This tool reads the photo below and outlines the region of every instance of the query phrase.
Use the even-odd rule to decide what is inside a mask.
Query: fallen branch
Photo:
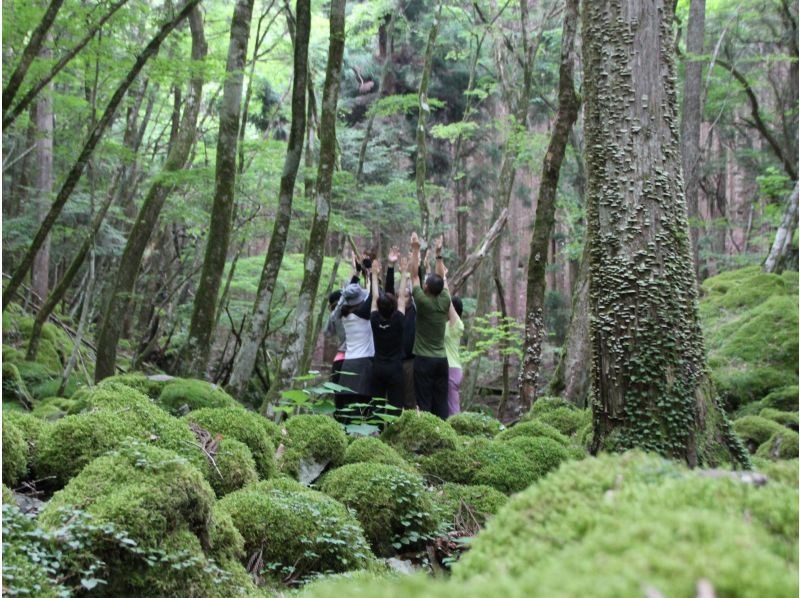
[[[449,278],[448,283],[451,295],[457,295],[466,280],[477,268],[492,248],[502,232],[508,218],[508,209],[504,208],[483,239],[477,249],[466,258],[453,275]]]

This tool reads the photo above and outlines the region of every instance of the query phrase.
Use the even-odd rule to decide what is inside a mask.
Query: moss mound
[[[559,408],[578,410],[578,409],[575,405],[560,397],[551,397],[545,396],[536,400],[527,414],[523,418],[525,421],[536,418],[544,414]]]
[[[567,450],[557,442],[551,439],[542,437],[535,438],[520,437],[504,442],[491,443],[487,445],[471,447],[468,452],[479,465],[470,483],[487,485],[507,494],[518,492],[524,489],[551,470],[557,468],[560,463],[570,457]]]
[[[472,412],[463,412],[448,418],[447,423],[460,435],[493,438],[504,429],[503,424],[499,421],[491,416],[480,413]]]
[[[487,520],[499,510],[507,500],[507,496],[489,486],[481,485],[467,485],[452,483],[444,483],[436,493],[438,505],[442,511],[441,516],[445,522],[465,525],[471,527],[475,525],[484,526]]]
[[[781,429],[775,433],[757,449],[756,454],[758,457],[770,459],[797,459],[799,450],[799,437],[797,432],[787,429]]]
[[[568,444],[568,439],[554,427],[537,419],[521,422],[498,434],[496,438],[497,441],[507,441],[519,437],[546,437],[554,440],[563,445]]]
[[[436,484],[441,484],[445,482],[469,484],[473,481],[475,473],[480,467],[482,463],[474,451],[462,447],[455,449],[446,449],[429,456],[423,456],[417,459],[417,464],[427,481]]]
[[[36,460],[36,453],[40,436],[49,425],[47,422],[35,417],[29,413],[12,411],[3,411],[3,418],[4,426],[7,421],[14,425],[22,434],[25,440],[27,447],[27,461],[29,465],[34,465]]]
[[[324,466],[336,466],[342,463],[348,444],[346,435],[341,425],[332,418],[324,415],[298,415],[289,418],[286,422],[285,427],[286,434],[283,438],[283,443],[286,449],[280,460],[280,470],[298,479],[306,464],[315,463]]]
[[[269,437],[267,424],[271,423],[262,416],[258,414],[239,407],[232,408],[210,408],[200,409],[191,412],[183,418],[187,421],[195,423],[212,434],[236,440],[243,443],[249,448],[256,465],[256,469],[261,479],[267,479],[275,475],[275,462],[274,458],[275,448]]]
[[[270,482],[257,484],[229,494],[219,502],[220,508],[229,514],[244,538],[245,559],[258,558],[270,576],[280,579],[302,580],[313,573],[332,573],[361,568],[368,564],[372,557],[361,527],[344,505],[324,494],[307,489],[297,492],[267,486]]]
[[[559,407],[536,416],[537,420],[550,425],[566,436],[571,436],[575,434],[588,423],[591,421],[591,412],[588,410],[581,410],[573,408]]]
[[[206,476],[218,497],[226,495],[258,480],[258,475],[252,453],[246,445],[234,439],[223,438],[219,443],[217,452],[214,458],[216,466],[207,461],[207,469]]]
[[[431,495],[425,488],[420,476],[395,466],[378,463],[356,463],[343,466],[330,472],[322,483],[322,490],[354,510],[375,553],[380,556],[386,556],[407,546],[413,546],[433,534],[438,527]]]
[[[784,428],[780,424],[760,416],[746,416],[737,420],[733,424],[734,430],[746,443],[752,452],[765,442],[774,434],[781,431]]]
[[[19,372],[17,366],[9,362],[5,361],[2,365],[2,381],[3,401],[14,401],[20,404],[29,405],[33,404],[33,398]]]
[[[147,396],[154,401],[158,399],[163,389],[169,382],[149,379],[147,375],[139,373],[127,373],[106,378],[97,385],[100,386],[118,384],[122,384],[138,391]]]
[[[760,411],[759,416],[778,423],[782,425],[796,430],[798,426],[798,413],[792,413],[771,408],[765,408]]]
[[[241,408],[240,404],[223,390],[215,385],[202,380],[192,379],[175,379],[164,386],[158,398],[158,403],[166,410],[174,414],[180,414],[187,409],[191,411],[206,408]]]
[[[759,472],[765,474],[770,482],[776,482],[784,484],[790,487],[797,487],[800,482],[798,466],[798,459],[791,459],[775,461],[754,456],[753,461],[754,469]]]
[[[65,416],[71,411],[76,409],[76,400],[59,397],[48,397],[38,402],[30,413],[40,419],[48,421],[53,421]]]
[[[28,460],[29,448],[22,430],[13,423],[4,411],[2,419],[2,472],[3,482],[13,487],[20,483],[26,476],[28,469]]]
[[[382,439],[403,452],[414,455],[429,455],[441,449],[456,448],[457,435],[454,429],[445,421],[430,413],[413,410],[405,410],[398,419],[388,425],[382,433]]]
[[[364,462],[373,462],[393,465],[401,467],[407,467],[408,463],[390,446],[379,439],[374,437],[360,437],[351,442],[344,453],[343,462],[345,464]]]

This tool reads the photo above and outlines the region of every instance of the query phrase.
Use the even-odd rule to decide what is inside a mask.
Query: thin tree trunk
[[[322,297],[328,297],[332,291],[335,284],[341,262],[341,258],[344,247],[344,238],[338,249],[328,282]],[[325,317],[328,313],[328,305],[326,300],[322,304],[314,322],[313,330],[310,337],[315,342],[322,328]],[[314,345],[311,351],[304,353],[304,362],[301,366],[300,371],[308,371],[312,365],[312,361]]]
[[[157,224],[160,212],[168,195],[176,187],[169,180],[158,177],[152,184],[143,202],[136,220],[130,232],[116,273],[105,309],[98,339],[98,353],[94,380],[99,381],[114,374],[115,370],[117,345],[124,315],[130,311],[131,299],[143,255],[153,231]],[[189,22],[192,35],[192,61],[195,68],[189,82],[186,103],[176,139],[165,161],[162,171],[166,175],[184,168],[189,152],[194,141],[198,116],[201,104],[203,81],[202,63],[207,53],[207,46],[204,35],[202,17],[199,8],[194,8],[189,15]]]
[[[602,449],[621,450],[638,447],[686,460],[689,465],[731,460],[749,465],[748,454],[731,429],[707,375],[704,346],[697,311],[697,294],[680,169],[680,146],[672,37],[673,3],[660,0],[644,3],[633,0],[594,0],[584,5],[582,30],[586,101],[585,123],[588,173],[587,211],[590,264],[590,300],[592,355],[593,454]]]
[[[779,274],[784,270],[793,250],[792,241],[794,232],[797,227],[798,211],[798,185],[796,182],[794,188],[788,199],[786,207],[782,221],[777,231],[769,253],[763,265],[763,271],[771,273]]]
[[[510,396],[510,356],[507,351],[508,345],[507,340],[501,340],[498,347],[501,353],[502,364],[501,377],[502,386],[500,403],[498,407],[498,418],[503,420],[507,412],[509,396]],[[498,305],[501,317],[504,323],[507,322],[508,314],[505,298],[504,290],[501,279],[502,273],[500,258],[499,246],[496,246],[496,253],[497,259],[494,265],[494,282],[497,295]]]
[[[297,0],[296,6],[293,85],[292,92],[292,117],[286,155],[279,190],[278,205],[269,246],[262,271],[253,311],[242,339],[242,345],[237,353],[227,387],[232,394],[238,395],[244,392],[255,367],[258,350],[268,327],[270,311],[281,263],[285,252],[290,225],[295,183],[301,160],[306,126],[306,95],[308,83],[308,49],[310,33],[311,12],[309,0]]]
[[[182,374],[204,377],[211,347],[219,291],[228,251],[234,202],[236,175],[236,152],[242,103],[243,73],[250,31],[254,0],[237,0],[232,17],[224,87],[220,110],[215,175],[215,190],[209,231],[201,276],[195,297],[188,339],[178,369]]]
[[[88,280],[82,303],[82,308],[77,330],[74,339],[74,345],[72,351],[62,374],[61,382],[55,396],[63,396],[70,377],[80,355],[80,349],[92,309],[92,302],[96,283],[95,270],[95,265],[96,257],[93,249],[89,261]]]
[[[547,152],[545,156],[537,201],[535,224],[531,240],[527,276],[525,330],[522,365],[519,378],[521,408],[526,411],[536,399],[542,358],[541,348],[544,335],[544,306],[548,249],[555,221],[555,205],[561,166],[572,127],[577,117],[579,100],[575,92],[573,80],[574,62],[574,44],[578,18],[579,0],[567,0],[563,23],[559,81],[559,105]]]
[[[101,118],[92,130],[77,160],[67,175],[47,215],[40,226],[30,246],[12,275],[3,295],[3,312],[15,296],[20,285],[31,267],[34,257],[43,244],[65,204],[80,179],[88,161],[106,129],[113,119],[117,109],[127,91],[149,59],[157,53],[162,42],[201,0],[187,0],[181,9],[177,11],[172,19],[163,25],[137,58],[134,64],[109,101]]]
[[[698,246],[700,227],[700,217],[698,201],[699,189],[699,168],[701,155],[700,140],[700,133],[702,118],[702,74],[703,64],[698,57],[704,52],[705,0],[691,0],[686,37],[686,51],[688,56],[685,62],[685,70],[682,117],[681,122],[682,156],[682,167],[686,200],[688,211],[695,273],[699,276],[699,259]]]
[[[273,380],[269,391],[261,407],[262,412],[266,412],[270,403],[277,397],[281,387],[297,374],[299,366],[307,361],[306,355],[311,344],[310,334],[313,330],[313,314],[324,258],[324,249],[330,215],[333,171],[336,159],[336,117],[345,39],[345,0],[332,0],[330,6],[330,38],[319,130],[319,162],[318,166],[315,211],[304,260],[305,272],[293,317],[294,325],[277,373]]]

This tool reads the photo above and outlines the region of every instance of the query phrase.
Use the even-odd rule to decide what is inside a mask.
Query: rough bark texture
[[[583,14],[583,48],[586,100],[585,122],[588,172],[587,211],[590,264],[590,300],[592,352],[592,401],[594,425],[592,453],[604,448],[615,450],[639,447],[686,460],[690,465],[734,460],[747,465],[747,453],[733,433],[714,396],[705,366],[705,354],[698,318],[695,281],[682,179],[672,34],[673,4],[662,0],[642,3],[635,0],[594,0],[586,4]]]
[[[541,348],[544,335],[544,305],[548,248],[555,221],[555,207],[560,171],[571,129],[577,117],[579,102],[573,83],[574,59],[574,44],[577,27],[579,0],[567,0],[563,23],[559,78],[559,105],[547,152],[544,159],[536,210],[536,217],[530,247],[527,277],[525,332],[522,365],[519,378],[520,386],[520,400],[522,409],[527,411],[536,398],[542,355]]]
[[[310,0],[297,0],[294,45],[294,66],[292,96],[292,117],[286,155],[280,185],[278,203],[271,239],[261,274],[259,287],[252,314],[234,363],[228,386],[229,391],[235,395],[242,393],[246,388],[255,366],[258,351],[268,326],[270,309],[280,267],[285,251],[290,224],[295,183],[302,155],[306,122],[306,103],[308,52],[311,19],[310,10]]]
[[[114,118],[115,113],[127,91],[149,59],[157,53],[161,44],[169,34],[188,14],[199,2],[199,0],[187,0],[182,8],[176,12],[171,20],[163,24],[159,30],[143,50],[110,99],[101,118],[93,128],[77,160],[67,175],[47,215],[40,226],[30,246],[12,275],[3,295],[2,309],[5,310],[15,295],[31,266],[35,255],[41,247],[64,206],[78,182],[94,150],[108,126]]]
[[[37,103],[35,111],[36,135],[35,163],[36,167],[36,195],[35,199],[37,214],[40,221],[46,217],[53,188],[53,128],[54,130],[52,85]],[[49,287],[50,236],[48,235],[34,258],[31,275],[31,288],[41,297],[46,297]],[[43,50],[41,54],[43,58],[48,59],[52,53],[48,50]]]
[[[786,267],[794,251],[792,243],[793,233],[797,227],[798,211],[798,185],[796,182],[794,188],[788,200],[782,221],[777,231],[769,253],[763,265],[763,271],[771,273],[780,274]]]
[[[130,299],[140,267],[142,258],[165,201],[175,185],[160,176],[150,186],[129,235],[113,281],[100,328],[95,375],[96,382],[115,373],[116,351],[124,315],[130,311],[131,304]],[[202,16],[198,7],[188,15],[192,38],[191,56],[195,69],[189,82],[185,107],[176,137],[162,168],[162,174],[167,175],[184,167],[195,138],[196,125],[201,104],[203,81],[202,63],[207,53],[207,46],[204,34]]]
[[[698,247],[700,226],[698,221],[700,217],[698,202],[700,159],[701,155],[700,136],[702,117],[702,74],[703,64],[698,57],[703,54],[704,44],[705,0],[691,0],[686,37],[686,51],[688,55],[685,62],[685,71],[681,125],[682,153],[682,164],[685,194],[689,217],[693,258],[696,272],[699,272]]]
[[[319,129],[319,158],[314,215],[304,260],[305,272],[293,317],[294,323],[292,332],[278,372],[262,405],[262,412],[266,411],[270,402],[277,398],[280,390],[293,376],[297,375],[299,366],[306,361],[306,353],[312,350],[311,334],[314,327],[314,308],[322,270],[331,204],[332,180],[336,157],[336,117],[345,39],[345,10],[346,0],[332,0],[330,7],[330,37]]]
[[[217,301],[229,245],[236,179],[236,152],[242,101],[243,73],[250,30],[254,0],[237,0],[231,21],[230,38],[226,67],[226,76],[220,108],[218,140],[216,154],[214,198],[202,272],[195,297],[188,339],[178,369],[182,374],[204,377],[209,354],[216,313]]]

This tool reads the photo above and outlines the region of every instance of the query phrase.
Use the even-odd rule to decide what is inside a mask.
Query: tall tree
[[[189,334],[178,368],[182,373],[201,377],[205,374],[214,326],[219,291],[228,251],[234,202],[236,175],[236,154],[242,102],[243,72],[249,38],[254,0],[237,0],[232,17],[224,86],[219,115],[219,128],[216,154],[214,198],[204,260],[199,285],[195,296]]]
[[[294,314],[291,336],[281,361],[280,368],[271,385],[269,392],[262,405],[263,412],[271,401],[277,397],[282,386],[296,374],[299,366],[306,361],[306,354],[313,349],[313,341],[310,337],[313,331],[316,299],[324,258],[324,252],[331,207],[332,181],[336,158],[336,118],[345,40],[345,12],[346,0],[332,0],[330,4],[330,23],[329,46],[319,128],[319,158],[315,196],[315,210],[310,235],[305,251],[304,263],[305,271]]]
[[[531,240],[527,277],[525,331],[522,366],[519,374],[521,407],[526,410],[535,401],[541,363],[541,348],[544,335],[544,305],[548,248],[555,221],[555,205],[561,166],[572,127],[578,115],[579,99],[574,88],[573,78],[574,64],[574,45],[578,18],[579,0],[566,0],[562,32],[559,78],[558,109],[547,152],[544,159],[538,195],[534,228]]]
[[[175,186],[168,176],[184,167],[195,139],[196,127],[201,101],[204,78],[202,65],[207,53],[207,47],[200,10],[196,7],[188,16],[192,39],[191,55],[192,61],[192,73],[189,81],[185,104],[178,131],[164,163],[161,175],[154,180],[149,188],[127,240],[120,262],[113,279],[111,289],[100,326],[95,374],[96,382],[111,375],[115,372],[117,344],[125,314],[130,311],[131,297],[144,253],[153,231],[157,224],[160,213],[166,199]]]
[[[586,106],[585,119],[588,176],[587,211],[590,264],[590,299],[592,358],[593,453],[603,448],[618,449],[640,447],[685,460],[691,465],[731,460],[747,465],[748,455],[732,431],[708,377],[696,303],[697,296],[682,183],[672,24],[674,17],[672,1],[596,0],[585,4],[583,14],[583,55]]]
[[[798,185],[796,181],[792,192],[787,199],[783,218],[774,239],[767,257],[763,265],[763,271],[772,273],[779,274],[791,263],[792,254],[796,256],[797,252],[793,247],[792,241],[798,222]]]
[[[229,390],[235,395],[241,394],[246,388],[255,366],[258,351],[268,327],[270,310],[280,267],[285,252],[290,224],[295,183],[301,160],[306,126],[306,97],[308,70],[308,52],[311,17],[310,0],[297,0],[295,14],[294,55],[292,89],[292,117],[286,155],[280,183],[279,194],[272,235],[262,271],[253,311],[239,351],[236,356],[228,386]]]

